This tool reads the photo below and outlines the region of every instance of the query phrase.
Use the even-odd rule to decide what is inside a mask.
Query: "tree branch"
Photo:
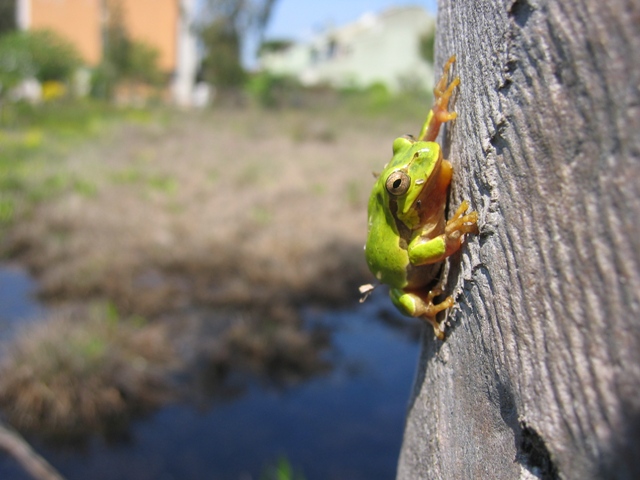
[[[25,440],[19,434],[0,423],[0,449],[4,450],[21,464],[25,470],[37,480],[63,480],[63,478],[44,458],[37,454]]]

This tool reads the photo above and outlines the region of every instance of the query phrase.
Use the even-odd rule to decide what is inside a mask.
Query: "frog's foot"
[[[438,313],[453,306],[454,302],[453,298],[449,296],[444,300],[437,304],[433,303],[434,298],[444,293],[440,288],[435,288],[429,291],[425,298],[415,293],[408,292],[398,289],[391,290],[390,295],[393,302],[402,312],[409,316],[422,318],[433,326],[436,337],[444,341],[445,335],[440,323],[436,318]]]
[[[457,117],[457,113],[448,111],[448,104],[454,89],[460,84],[460,80],[457,76],[449,82],[449,69],[456,59],[455,55],[452,55],[444,66],[442,75],[434,89],[434,103],[420,138],[425,141],[435,141],[439,131],[441,124],[452,120]]]
[[[443,74],[434,88],[434,101],[435,103],[433,108],[436,121],[443,123],[455,119],[458,115],[454,112],[450,112],[447,110],[449,101],[455,87],[459,85],[460,81],[459,77],[455,77],[449,84],[449,76],[448,71],[457,58],[453,54],[445,64],[443,68]]]
[[[464,235],[469,233],[478,234],[478,229],[477,223],[478,219],[478,212],[474,211],[468,214],[464,214],[469,207],[469,203],[465,200],[460,205],[454,215],[447,223],[445,227],[445,232],[446,256],[450,255],[459,249]]]

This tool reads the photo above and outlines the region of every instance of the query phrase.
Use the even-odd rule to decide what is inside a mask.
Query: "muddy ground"
[[[36,204],[14,223],[0,244],[2,255],[27,266],[39,281],[41,297],[52,306],[81,307],[96,302],[110,302],[123,318],[141,318],[150,323],[165,321],[164,333],[185,362],[201,364],[209,377],[223,374],[241,364],[245,369],[287,380],[328,368],[322,353],[328,342],[326,333],[306,329],[300,319],[300,308],[311,306],[325,308],[341,305],[357,305],[358,285],[372,281],[362,255],[366,231],[366,205],[374,173],[390,158],[393,138],[404,133],[417,133],[421,119],[417,114],[398,121],[383,115],[353,115],[327,108],[316,111],[284,110],[270,112],[253,109],[182,112],[161,111],[149,121],[117,125],[98,138],[49,163],[38,173],[44,182],[73,175],[75,186]]]

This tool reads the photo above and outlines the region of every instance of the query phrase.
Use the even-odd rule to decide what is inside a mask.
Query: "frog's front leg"
[[[459,250],[465,234],[470,233],[478,233],[477,221],[478,219],[478,213],[474,211],[468,214],[464,214],[469,207],[468,201],[463,201],[452,218],[447,222],[444,233],[426,241],[422,237],[417,237],[409,244],[408,249],[409,260],[412,265],[422,265],[440,262]]]
[[[442,293],[441,289],[434,289],[428,292],[425,299],[415,293],[407,292],[401,289],[394,288],[390,292],[390,296],[395,306],[406,315],[413,317],[420,317],[431,324],[438,339],[443,340],[445,336],[436,317],[438,313],[454,305],[454,299],[450,296],[443,301],[437,304],[433,304],[433,299]]]
[[[449,82],[449,69],[456,59],[455,55],[450,57],[443,68],[443,73],[434,89],[434,103],[420,132],[419,139],[425,141],[435,141],[438,135],[441,124],[457,118],[457,113],[448,111],[448,104],[454,89],[460,82],[458,76]]]

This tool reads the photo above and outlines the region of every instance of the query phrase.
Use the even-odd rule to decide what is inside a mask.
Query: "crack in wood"
[[[559,477],[557,468],[552,460],[551,456],[544,440],[535,429],[523,422],[520,424],[521,430],[518,461],[534,475],[541,480],[557,480]]]

